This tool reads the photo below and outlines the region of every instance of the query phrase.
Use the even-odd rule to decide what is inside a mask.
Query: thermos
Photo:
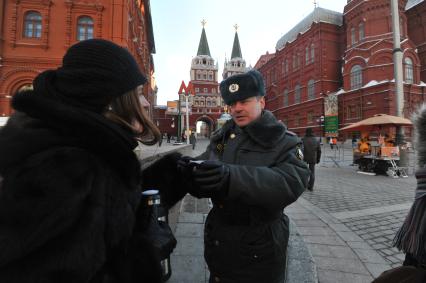
[[[160,195],[158,190],[153,189],[151,190],[147,190],[142,192],[142,200],[144,204],[153,214],[153,215],[157,217],[158,221],[162,221],[168,224],[168,212],[166,208],[161,205],[161,200]],[[162,269],[162,281],[165,282],[170,278],[171,274],[171,270],[170,257],[161,260],[160,264]]]

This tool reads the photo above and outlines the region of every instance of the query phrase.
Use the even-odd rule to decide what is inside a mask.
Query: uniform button
[[[216,276],[214,278],[215,282],[220,282],[220,278]]]
[[[215,246],[219,246],[219,244],[220,244],[218,240],[215,240],[214,243]]]
[[[234,139],[236,136],[233,132],[230,136],[231,139]]]
[[[255,254],[253,257],[256,259],[259,257]]]

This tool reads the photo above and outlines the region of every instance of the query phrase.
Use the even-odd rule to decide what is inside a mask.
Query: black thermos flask
[[[157,217],[158,221],[162,221],[168,224],[168,212],[166,208],[161,205],[161,200],[160,195],[158,190],[153,189],[147,190],[142,192],[142,200],[145,206]],[[165,282],[170,278],[171,272],[170,257],[161,260],[160,264],[162,269],[162,281]]]

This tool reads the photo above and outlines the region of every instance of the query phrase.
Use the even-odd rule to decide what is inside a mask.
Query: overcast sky
[[[150,0],[156,50],[154,55],[155,73],[158,89],[158,105],[165,105],[167,100],[175,100],[182,80],[187,84],[190,79],[189,75],[192,57],[196,56],[202,29],[201,22],[204,18],[207,22],[205,28],[211,55],[219,64],[219,78],[222,78],[222,74],[225,56],[229,59],[231,53],[235,30],[233,26],[237,23],[242,54],[248,65],[255,65],[259,57],[267,51],[271,53],[275,52],[275,46],[280,37],[313,11],[314,7],[314,0],[264,0],[260,1],[238,0]],[[347,0],[317,0],[317,6],[342,13]]]

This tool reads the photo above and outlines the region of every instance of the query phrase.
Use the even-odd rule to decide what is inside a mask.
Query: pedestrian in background
[[[196,141],[196,137],[194,132],[191,132],[189,139],[190,139],[190,144],[192,144],[192,148],[193,150],[195,149]]]
[[[217,131],[213,133],[207,150],[196,159],[207,161],[197,164],[195,170],[190,170],[193,182],[190,193],[199,198],[212,198],[213,206],[206,220],[204,239],[206,261],[210,271],[210,282],[230,282],[261,283],[284,282],[285,277],[286,255],[289,234],[287,217],[283,213],[284,208],[295,201],[304,191],[308,181],[309,171],[302,157],[299,138],[288,131],[283,123],[277,121],[271,112],[264,110],[265,102],[264,97],[265,91],[263,78],[258,71],[252,70],[248,72],[232,76],[221,82],[220,91],[223,99],[228,106],[233,119],[228,121]]]
[[[161,282],[160,252],[172,252],[157,249],[152,237],[142,225],[150,220],[137,218],[141,193],[141,165],[133,151],[139,141],[147,145],[153,145],[159,141],[160,134],[157,128],[148,118],[140,104],[138,88],[147,81],[133,57],[126,49],[106,40],[94,39],[79,42],[68,49],[59,68],[42,72],[33,80],[34,89],[18,93],[13,96],[12,105],[15,110],[7,124],[0,132],[0,176],[4,179],[0,183],[0,279],[1,283],[22,282],[31,283],[86,282],[118,283]],[[162,191],[164,202],[170,206],[185,194],[175,187],[173,192]],[[180,156],[174,155],[165,159],[165,164],[173,171]]]
[[[314,184],[315,180],[315,165],[320,162],[321,154],[321,147],[317,137],[316,138],[313,134],[312,128],[307,128],[305,134],[305,135],[302,139],[303,144],[303,148],[304,160],[308,163],[310,171],[310,177],[307,189],[313,191]]]

